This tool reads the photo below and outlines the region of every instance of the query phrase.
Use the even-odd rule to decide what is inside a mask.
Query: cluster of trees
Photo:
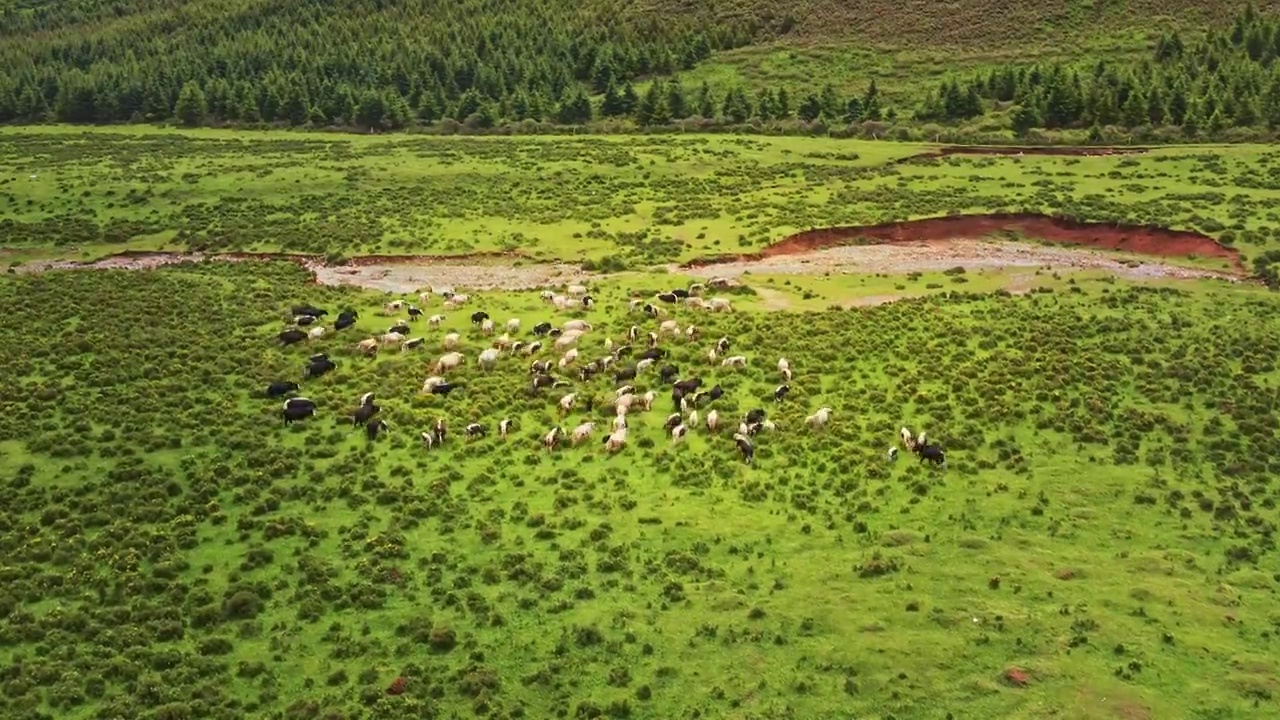
[[[23,10],[12,4],[0,5],[0,122],[110,123],[164,120],[349,124],[391,128],[445,118],[550,119],[573,122],[586,116],[587,94],[646,75],[667,76],[688,68],[719,50],[742,46],[770,30],[757,20],[722,20],[697,12],[661,18],[620,0],[489,3],[479,0],[435,0],[407,5],[371,0],[297,0],[244,4],[221,0],[178,6],[159,0],[92,0],[69,7],[51,2]]]
[[[1205,38],[1188,47],[1176,32],[1159,38],[1151,58],[1128,66],[1099,61],[1089,70],[1061,65],[996,68],[961,83],[951,78],[944,83],[916,114],[917,119],[957,121],[984,115],[987,104],[1010,106],[1013,127],[1022,134],[1034,128],[1180,126],[1186,135],[1216,134],[1229,127],[1280,126],[1280,19],[1262,17],[1249,5],[1227,32],[1210,31]]]

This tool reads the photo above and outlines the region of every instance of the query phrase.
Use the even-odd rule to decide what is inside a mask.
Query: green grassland
[[[659,136],[552,138],[446,138],[138,130],[120,131],[43,128],[0,130],[0,231],[15,259],[46,253],[91,257],[123,249],[276,250],[345,256],[367,254],[449,254],[518,249],[536,259],[585,259],[617,269],[753,250],[803,229],[988,211],[1043,212],[1082,220],[1148,224],[1201,231],[1239,248],[1247,259],[1280,246],[1280,213],[1272,202],[1280,184],[1280,150],[1247,145],[1164,148],[1137,157],[955,156],[898,162],[931,149],[927,145],[806,138]]]
[[[700,375],[727,392],[713,407],[732,425],[746,409],[765,406],[778,428],[756,436],[756,464],[743,466],[728,435],[699,429],[675,448],[660,427],[672,404],[663,391],[651,412],[633,411],[628,448],[609,457],[595,438],[548,454],[538,446],[563,389],[529,397],[527,359],[507,357],[488,375],[474,361],[487,342],[466,320],[471,308],[531,325],[554,315],[533,293],[481,293],[427,337],[427,349],[358,359],[354,342],[391,324],[376,313],[388,296],[314,285],[291,263],[212,264],[147,271],[72,271],[0,278],[0,361],[8,379],[0,388],[0,670],[0,716],[75,718],[723,717],[730,718],[1255,718],[1275,716],[1280,677],[1275,547],[1280,328],[1274,293],[1213,283],[1142,289],[1087,276],[1025,295],[953,293],[849,311],[758,312],[762,297],[740,290],[733,313],[673,316],[704,328],[700,342],[664,341],[683,376]],[[583,359],[603,354],[602,338],[656,323],[626,314],[625,297],[669,287],[671,275],[626,275],[599,288]],[[361,310],[357,329],[283,350],[273,341],[289,306],[301,302]],[[299,378],[305,357],[327,351],[339,369],[302,387],[321,407],[316,418],[285,429],[277,401],[256,397],[270,380]],[[418,393],[445,330],[461,331],[468,358],[448,399]],[[945,469],[884,457],[902,425],[925,431],[949,453]],[[372,390],[391,429],[372,445],[341,416]],[[723,334],[750,365],[736,372],[705,364],[705,349]],[[426,451],[417,438],[439,416],[454,432],[445,447]],[[791,398],[772,404],[780,355],[795,368]],[[824,404],[836,411],[825,432],[805,428],[802,418]],[[491,437],[467,444],[459,430],[471,420],[489,424]],[[604,377],[573,386],[604,401],[615,386]],[[503,416],[517,421],[505,442],[493,430]],[[809,292],[838,294],[818,278],[802,281]],[[397,676],[408,680],[403,696],[384,692]],[[561,422],[569,428],[590,416],[579,408]]]

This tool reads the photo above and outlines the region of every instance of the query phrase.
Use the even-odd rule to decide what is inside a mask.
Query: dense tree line
[[[586,95],[646,75],[666,76],[691,67],[717,50],[743,46],[768,29],[757,21],[719,20],[694,13],[678,18],[648,16],[622,0],[532,2],[528,0],[432,0],[419,4],[394,4],[379,0],[290,0],[242,4],[218,0],[173,5],[159,0],[102,0],[69,6],[54,2],[23,11],[10,4],[0,9],[0,121],[98,123],[160,120],[313,123],[393,127],[448,118],[485,124],[502,120],[543,119],[577,123],[588,117]]]
[[[988,105],[1009,107],[1012,124],[1019,134],[1040,127],[1051,129],[1100,127],[1179,126],[1188,136],[1215,135],[1229,127],[1280,126],[1280,19],[1261,16],[1249,5],[1228,31],[1212,31],[1195,43],[1187,44],[1176,32],[1160,37],[1150,58],[1134,64],[1098,62],[1088,69],[1059,64],[996,68],[962,82],[948,79],[915,115],[920,119],[953,121],[970,119],[985,114]]]

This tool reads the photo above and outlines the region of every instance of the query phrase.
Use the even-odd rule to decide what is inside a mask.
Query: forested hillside
[[[0,122],[156,122],[358,126],[379,129],[463,123],[478,129],[523,122],[578,124],[611,118],[632,126],[661,125],[691,116],[727,124],[797,120],[834,125],[871,121],[961,123],[995,112],[1013,130],[1146,124],[1190,125],[1191,135],[1238,126],[1261,126],[1280,120],[1280,85],[1276,84],[1280,36],[1273,18],[1280,0],[1269,0],[1230,25],[1240,6],[1199,0],[1151,0],[1039,3],[1023,0],[893,3],[883,0],[788,2],[781,0],[653,0],[647,4],[610,0],[480,0],[397,2],[382,0],[189,0],[181,3],[155,0],[0,0]],[[891,88],[887,101],[875,84],[880,71],[832,64],[828,77],[763,76],[717,82],[701,78],[727,53],[794,47],[822,58],[832,48],[863,48],[896,57],[936,46],[977,58],[978,76],[947,79],[934,95]],[[1101,54],[1089,61],[1105,61],[1088,74],[1056,61],[1063,43],[1115,38],[1116,58]],[[1202,44],[1204,27],[1218,28],[1207,44]]]

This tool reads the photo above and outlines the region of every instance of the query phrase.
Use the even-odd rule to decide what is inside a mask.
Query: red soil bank
[[[1228,259],[1237,269],[1244,270],[1238,252],[1203,234],[1154,227],[1082,222],[1035,214],[992,214],[951,216],[876,225],[815,229],[795,234],[756,253],[704,257],[685,263],[682,267],[699,267],[728,262],[752,261],[775,256],[796,254],[863,241],[869,244],[978,239],[1002,232],[1010,232],[1050,242],[1168,257],[1210,257]]]

